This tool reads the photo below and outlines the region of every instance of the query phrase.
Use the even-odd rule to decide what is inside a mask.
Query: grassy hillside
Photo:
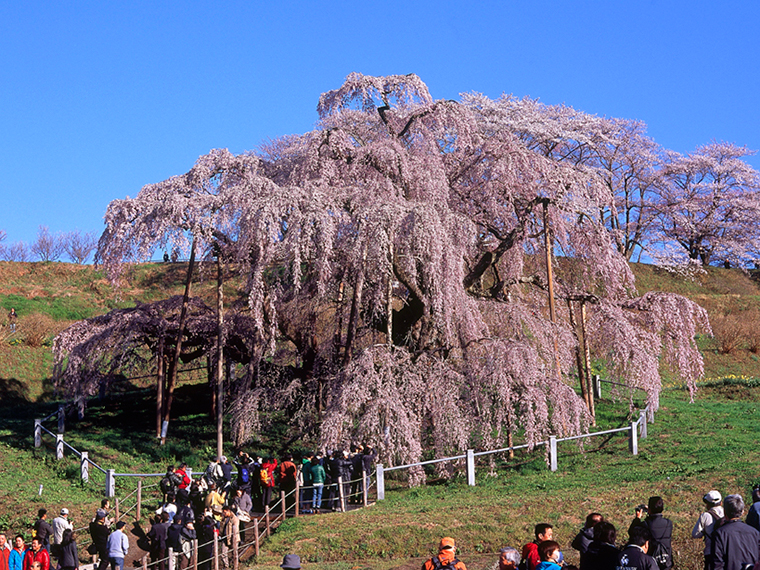
[[[691,527],[701,508],[701,495],[711,488],[748,495],[752,484],[758,481],[755,436],[760,414],[758,410],[760,362],[752,334],[760,329],[760,288],[751,277],[736,270],[712,269],[688,279],[645,265],[634,265],[639,291],[662,290],[678,292],[692,298],[708,310],[717,337],[699,339],[706,360],[706,379],[693,404],[670,379],[649,438],[641,443],[639,457],[632,457],[622,436],[593,440],[582,449],[565,443],[560,450],[560,471],[548,472],[542,453],[518,454],[513,462],[500,458],[490,475],[487,463],[478,470],[478,486],[469,489],[462,479],[434,480],[425,488],[409,489],[391,479],[387,500],[365,511],[307,517],[287,522],[265,546],[259,567],[275,569],[285,552],[296,552],[309,561],[308,568],[417,568],[443,534],[455,536],[462,547],[461,556],[471,570],[489,567],[504,544],[519,545],[529,540],[532,526],[539,521],[553,522],[568,560],[577,560],[569,544],[588,511],[597,510],[609,516],[624,537],[633,507],[655,493],[666,500],[666,514],[674,520],[677,568],[701,568],[701,542],[689,539]],[[32,450],[32,420],[54,410],[56,398],[50,380],[52,361],[49,346],[27,346],[21,334],[12,335],[2,326],[0,333],[0,527],[20,531],[29,525],[38,506],[71,508],[75,521],[87,521],[102,495],[103,477],[95,471],[90,486],[78,484],[78,462],[70,457],[56,463],[48,436],[44,450]],[[107,467],[136,472],[164,470],[166,463],[183,459],[200,468],[214,451],[214,431],[208,413],[208,389],[198,377],[187,376],[178,390],[176,408],[184,415],[172,423],[168,446],[158,447],[153,436],[153,394],[136,382],[125,382],[118,392],[90,406],[84,420],[67,424],[67,440]],[[148,264],[132,267],[118,289],[113,288],[102,273],[87,265],[0,263],[0,325],[12,305],[20,312],[20,329],[32,314],[46,315],[50,335],[69,322],[142,300],[154,300],[182,292],[185,264]],[[629,402],[603,401],[598,408],[600,429],[626,425]],[[271,423],[280,430],[261,443],[256,451],[278,450],[279,441],[294,437],[275,416]],[[213,282],[194,283],[194,291],[212,300]],[[129,491],[127,483],[120,483],[119,496]]]

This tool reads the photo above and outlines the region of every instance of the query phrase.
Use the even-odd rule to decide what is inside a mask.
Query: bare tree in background
[[[60,234],[52,234],[46,226],[39,226],[37,238],[35,242],[30,247],[31,253],[35,255],[40,261],[45,262],[55,261],[59,260],[65,250],[64,241]]]
[[[29,261],[30,257],[29,249],[25,243],[21,241],[20,241],[8,246],[0,246],[0,259],[11,262],[24,262]]]
[[[71,261],[76,264],[84,264],[96,248],[97,242],[97,237],[93,232],[84,233],[78,230],[65,233],[61,238],[64,250]]]

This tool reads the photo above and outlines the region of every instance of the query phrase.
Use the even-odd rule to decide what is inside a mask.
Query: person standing
[[[63,534],[65,530],[73,530],[73,525],[69,518],[69,510],[66,508],[62,508],[59,516],[54,519],[52,524],[53,532],[53,545],[60,545],[63,538]]]
[[[61,570],[77,570],[79,566],[79,559],[76,541],[76,537],[72,529],[66,529],[63,533],[60,549],[59,565]]]
[[[692,538],[703,538],[705,545],[703,552],[705,564],[705,570],[711,570],[713,565],[712,562],[712,536],[718,522],[723,518],[724,514],[723,508],[720,503],[722,499],[721,494],[716,490],[712,490],[703,496],[706,511],[701,514],[692,531]]]
[[[33,526],[34,536],[40,539],[41,543],[46,550],[50,553],[50,541],[53,535],[53,528],[47,521],[47,509],[41,507],[38,511],[38,519]]]
[[[109,527],[106,524],[106,511],[102,509],[98,509],[95,519],[89,523],[89,530],[93,544],[98,553],[99,561],[98,570],[106,570],[109,562],[108,549],[108,540],[110,533]]]
[[[110,535],[107,542],[108,558],[111,566],[111,570],[123,570],[124,564],[124,560],[128,554],[129,544],[128,538],[122,530],[126,524],[124,521],[120,521],[115,524],[115,529]]]
[[[450,537],[443,537],[440,542],[438,555],[431,558],[424,563],[421,570],[435,570],[439,568],[451,568],[457,570],[466,570],[466,565],[456,558],[456,547],[454,539]]]
[[[627,544],[619,554],[617,570],[658,570],[657,562],[647,553],[650,549],[651,539],[651,534],[648,528],[644,525],[633,525],[629,531],[629,540]]]
[[[9,559],[11,551],[10,545],[8,543],[6,534],[0,531],[0,570],[9,570]]]
[[[10,312],[9,312],[8,317],[10,332],[15,334],[16,330],[17,321],[18,317],[15,308],[11,308]]]
[[[580,570],[614,570],[617,566],[620,550],[615,546],[617,535],[614,525],[606,521],[601,521],[594,526],[594,539],[585,551],[580,557]]]
[[[239,563],[237,550],[239,542],[239,518],[232,512],[232,508],[228,505],[225,505],[222,512],[222,519],[220,527],[220,534],[221,554],[224,570],[230,569],[230,554],[232,557],[232,566],[234,570],[238,570]]]
[[[629,529],[629,534],[632,527],[638,525],[643,525],[647,527],[651,534],[651,542],[648,554],[655,559],[660,570],[669,570],[673,567],[672,549],[671,542],[673,529],[673,525],[671,521],[663,516],[664,506],[664,500],[659,496],[651,496],[648,502],[648,515],[645,520],[641,520],[643,516],[643,512],[639,510],[636,511],[636,516]]]
[[[321,507],[323,491],[326,478],[326,473],[324,468],[316,457],[314,457],[311,462],[311,473],[313,489],[313,501],[312,508],[315,513],[319,513]]]
[[[152,562],[157,563],[158,570],[167,570],[168,566],[167,559],[167,553],[168,529],[170,525],[170,515],[166,512],[162,512],[160,522],[154,523],[147,535],[150,541],[150,550]]]
[[[756,563],[760,558],[760,532],[740,520],[744,512],[745,506],[741,495],[733,494],[725,497],[723,504],[725,519],[713,534],[713,545],[712,550],[714,570],[740,570],[744,564]]]
[[[524,545],[522,552],[522,559],[526,561],[525,567],[529,570],[535,570],[536,566],[541,562],[538,550],[538,545],[542,542],[553,540],[553,526],[548,523],[540,523],[534,526],[534,532],[535,540]]]
[[[50,556],[47,550],[42,547],[42,543],[38,537],[34,537],[31,542],[31,548],[26,551],[23,564],[23,570],[33,570],[34,564],[39,564],[39,570],[50,570]]]
[[[283,460],[279,467],[278,475],[278,479],[280,491],[285,493],[286,497],[286,511],[287,511],[294,507],[296,498],[294,495],[294,491],[296,487],[297,468],[293,462],[291,454],[286,454],[283,458]]]
[[[9,570],[23,570],[23,564],[25,555],[27,551],[23,536],[19,534],[14,538],[14,546],[9,555]]]
[[[274,472],[278,465],[277,461],[274,457],[269,457],[264,461],[262,462],[260,472],[260,481],[262,492],[262,512],[271,502],[272,496],[272,492],[275,486],[275,481]]]
[[[574,549],[578,551],[582,558],[583,554],[587,551],[591,543],[594,539],[594,527],[599,523],[603,521],[603,516],[599,513],[592,512],[586,517],[584,526],[576,536],[571,545]]]

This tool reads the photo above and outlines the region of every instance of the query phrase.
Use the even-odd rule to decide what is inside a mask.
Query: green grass
[[[409,489],[402,482],[389,477],[387,499],[371,508],[351,513],[304,517],[286,522],[262,548],[261,568],[276,568],[284,553],[295,552],[310,562],[309,568],[393,568],[405,564],[418,567],[443,534],[455,536],[461,547],[461,559],[475,570],[496,559],[488,555],[506,544],[518,546],[529,540],[535,522],[550,521],[569,561],[576,557],[569,544],[588,511],[605,513],[624,537],[634,507],[656,493],[665,497],[666,515],[675,522],[674,543],[678,568],[699,568],[700,543],[688,537],[701,508],[701,495],[713,487],[725,494],[739,492],[747,497],[753,483],[757,482],[760,453],[755,444],[760,412],[758,380],[729,379],[714,387],[703,387],[692,404],[683,390],[664,391],[661,406],[637,457],[630,455],[625,435],[603,436],[587,440],[582,449],[573,443],[560,443],[559,472],[548,471],[543,452],[519,453],[513,461],[498,457],[491,475],[487,460],[481,459],[475,487],[468,487],[461,475],[449,480],[438,479],[431,469],[429,486]],[[184,458],[199,468],[213,449],[213,430],[197,386],[188,385],[178,392],[178,403],[186,411],[181,421],[172,422],[169,446],[156,446],[150,406],[152,395],[145,391],[128,393],[92,406],[82,422],[67,424],[67,439],[103,466],[123,470],[160,472],[166,464]],[[16,530],[28,524],[38,505],[55,508],[73,505],[78,517],[85,517],[94,510],[102,489],[102,476],[94,471],[91,485],[83,487],[78,483],[78,460],[53,461],[51,450],[31,451],[32,417],[56,409],[52,403],[46,407],[17,406],[11,418],[6,407],[0,404],[0,450],[4,458],[0,471],[0,525]],[[599,430],[627,425],[627,403],[604,400],[599,404]],[[120,483],[119,496],[128,493],[130,483]],[[37,495],[39,484],[44,484],[42,499]]]

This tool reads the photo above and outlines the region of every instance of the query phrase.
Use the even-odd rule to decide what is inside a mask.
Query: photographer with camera
[[[669,570],[673,567],[672,550],[671,542],[673,527],[672,521],[663,516],[664,502],[662,498],[658,496],[649,497],[648,506],[640,505],[635,508],[635,517],[628,530],[629,534],[636,526],[644,526],[649,530],[651,537],[649,544],[648,554],[655,559],[660,570]]]

